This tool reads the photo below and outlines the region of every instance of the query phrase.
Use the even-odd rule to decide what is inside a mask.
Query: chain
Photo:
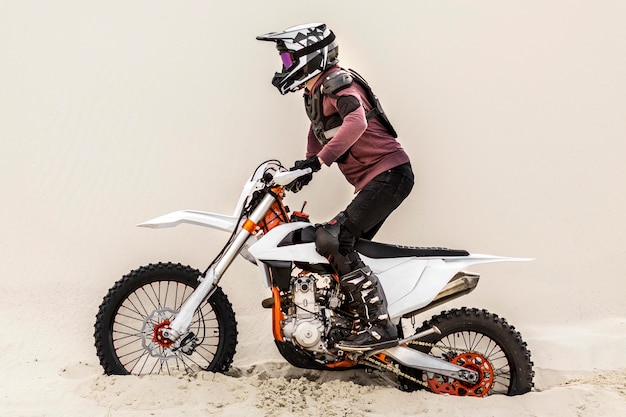
[[[391,365],[375,359],[371,357],[366,357],[365,360],[375,365],[376,368],[388,371],[393,373],[400,377],[401,377],[414,382],[424,387],[424,388],[428,388],[429,386],[427,383],[409,375],[401,371],[396,367]]]
[[[430,343],[418,341],[410,341],[409,344],[417,345],[422,346],[434,348],[438,348],[442,350],[452,351],[457,352],[464,353],[471,352],[471,350],[458,348],[447,346],[442,345],[438,345]]]

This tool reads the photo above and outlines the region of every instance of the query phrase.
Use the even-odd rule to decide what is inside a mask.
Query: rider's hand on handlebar
[[[296,161],[290,171],[309,168],[314,172],[318,172],[321,168],[321,164],[320,159],[316,156],[314,156],[305,160],[300,160]],[[310,183],[312,179],[312,173],[309,173],[295,180],[286,186],[284,187],[289,191],[295,193],[299,192],[303,187]]]
[[[320,160],[318,156],[314,156],[305,160],[299,160],[294,163],[294,167],[289,170],[300,169],[311,168],[313,172],[318,172],[321,168],[321,164]]]

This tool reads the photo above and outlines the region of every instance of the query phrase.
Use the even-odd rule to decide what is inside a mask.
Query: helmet
[[[335,41],[335,35],[324,24],[316,23],[291,27],[280,32],[273,32],[263,35],[257,36],[256,40],[271,41],[275,42],[283,63],[282,71],[275,74],[271,83],[284,95],[288,92],[294,92],[304,87],[306,82],[322,72],[338,63],[338,45]]]

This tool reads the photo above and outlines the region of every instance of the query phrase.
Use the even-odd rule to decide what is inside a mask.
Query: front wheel
[[[410,391],[427,386],[432,392],[454,395],[483,397],[492,394],[517,395],[529,392],[533,386],[532,380],[534,375],[530,353],[519,332],[504,319],[485,310],[462,308],[444,312],[423,323],[422,327],[416,330],[416,334],[436,326],[442,334],[432,334],[408,346],[423,352],[478,372],[479,380],[473,385],[442,376],[404,367],[400,370],[422,383],[401,377],[401,388]]]
[[[219,372],[226,372],[232,362],[237,342],[237,325],[231,304],[219,286],[214,292],[196,311],[191,324],[190,331],[175,343],[163,336],[183,303],[198,285],[199,271],[181,264],[159,263],[142,267],[127,274],[113,286],[103,300],[96,317],[94,338],[98,357],[106,374],[126,375],[169,374],[174,371],[196,372],[201,370]]]

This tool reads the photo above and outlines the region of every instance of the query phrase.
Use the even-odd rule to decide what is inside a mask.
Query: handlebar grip
[[[274,182],[276,185],[283,186],[287,185],[301,177],[312,173],[313,172],[311,168],[307,168],[303,169],[298,169],[291,171],[286,171],[280,172],[274,175]]]

